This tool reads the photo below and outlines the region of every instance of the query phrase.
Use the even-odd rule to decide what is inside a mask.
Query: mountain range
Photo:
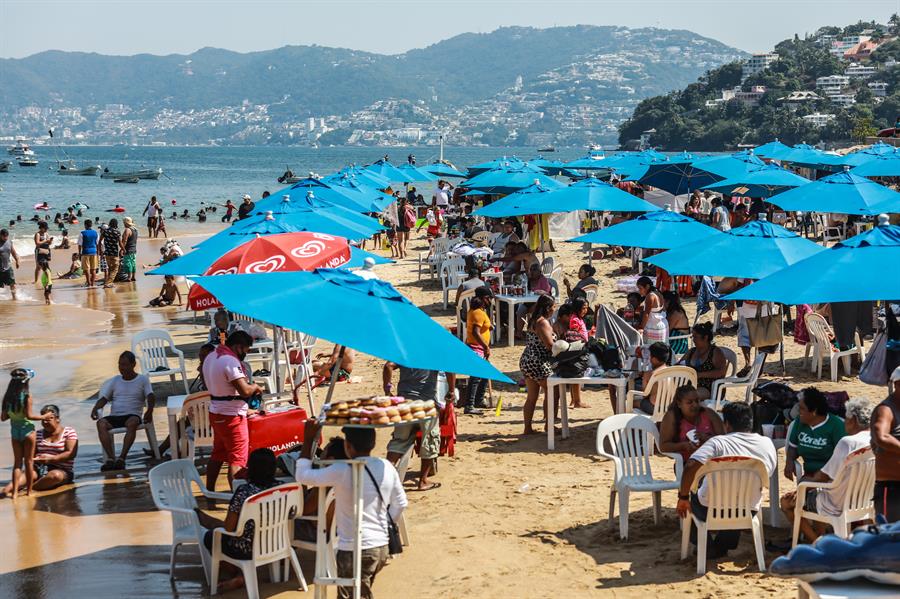
[[[268,139],[280,139],[278,130],[311,117],[335,119],[324,128],[357,130],[352,114],[389,99],[410,102],[438,120],[480,102],[506,102],[512,93],[529,103],[524,111],[551,112],[551,107],[585,105],[590,130],[608,127],[616,106],[632,107],[638,100],[682,87],[709,69],[744,56],[741,51],[688,31],[645,28],[575,26],[540,29],[508,26],[486,34],[465,33],[427,47],[392,56],[322,46],[291,46],[246,54],[208,47],[188,55],[111,56],[78,52],[49,51],[20,59],[0,59],[0,134],[25,133],[43,126],[65,126],[88,137],[101,135],[116,118],[102,118],[109,105],[117,105],[114,116],[155,141],[178,136],[175,129],[187,129],[204,139],[227,138],[251,126],[267,129]],[[209,123],[187,122],[178,127],[153,127],[161,115],[200,113],[208,122],[217,120],[205,112],[230,107],[248,111],[248,107],[263,107],[267,119],[233,123],[234,127],[210,131]],[[77,112],[82,122],[62,122],[53,118],[54,111],[68,116]],[[404,121],[403,125],[430,127],[433,123]],[[592,111],[590,104],[603,105],[605,109]],[[619,123],[631,113],[619,115]],[[493,116],[503,118],[503,109]]]

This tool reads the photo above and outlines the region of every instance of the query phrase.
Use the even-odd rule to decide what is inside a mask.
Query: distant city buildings
[[[773,52],[754,54],[749,58],[743,61],[742,66],[742,81],[753,75],[760,73],[767,68],[779,58],[777,54]]]

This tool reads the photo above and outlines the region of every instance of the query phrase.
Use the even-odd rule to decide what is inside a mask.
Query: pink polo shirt
[[[208,390],[213,397],[228,397],[232,396],[236,399],[230,401],[214,400],[210,403],[210,413],[225,415],[247,415],[247,403],[241,398],[231,383],[235,380],[248,377],[235,353],[226,346],[219,346],[216,351],[207,356],[203,363],[203,379]]]

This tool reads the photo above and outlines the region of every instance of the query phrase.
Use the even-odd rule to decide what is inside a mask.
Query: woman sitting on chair
[[[664,452],[680,453],[686,462],[692,453],[710,438],[716,435],[724,434],[724,425],[721,419],[714,410],[701,406],[697,389],[689,383],[676,389],[672,404],[664,416],[660,426],[660,450]]]
[[[680,364],[688,366],[697,371],[698,386],[697,391],[699,398],[703,400],[711,398],[711,388],[714,382],[726,375],[728,363],[723,352],[713,343],[714,335],[712,328],[712,323],[706,322],[694,325],[692,329],[692,340],[694,345],[681,360]]]
[[[249,497],[279,484],[275,477],[276,467],[276,458],[274,452],[267,448],[259,448],[250,453],[247,464],[247,482],[236,489],[229,504],[226,517],[224,521],[202,512],[199,508],[195,508],[201,525],[207,528],[203,541],[207,551],[212,551],[213,529],[222,527],[231,534],[236,531],[242,507]],[[244,528],[243,534],[239,537],[223,536],[222,541],[222,552],[233,559],[247,560],[252,558],[255,523],[249,520]],[[244,586],[244,580],[239,569],[226,562],[222,562],[221,569],[232,577],[218,587],[220,591],[232,590]]]

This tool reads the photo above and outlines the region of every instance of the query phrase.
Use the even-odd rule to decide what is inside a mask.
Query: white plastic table
[[[568,384],[586,384],[615,385],[617,389],[617,406],[616,413],[623,413],[625,409],[625,401],[629,379],[625,377],[606,378],[592,377],[565,378],[552,376],[547,379],[546,394],[547,442],[548,450],[555,450],[555,430],[554,426],[555,412],[555,389],[560,386],[561,414],[562,430],[561,437],[564,439],[569,437],[568,412],[565,389]]]
[[[173,459],[178,459],[181,457],[180,453],[181,447],[179,434],[178,419],[181,413],[187,395],[169,395],[166,406],[171,450]]]
[[[515,331],[515,315],[516,307],[521,304],[537,302],[540,297],[538,294],[530,294],[521,296],[502,294],[495,295],[495,311],[498,321],[502,320],[503,314],[501,303],[507,304],[508,316],[507,322],[508,326],[508,341],[507,345],[511,347],[515,345],[514,333]]]
[[[830,581],[810,582],[798,580],[797,599],[880,599],[895,598],[900,596],[900,587],[875,583],[860,579],[844,581]]]

